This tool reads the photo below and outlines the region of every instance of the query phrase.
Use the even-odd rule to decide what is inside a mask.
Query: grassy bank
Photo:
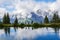
[[[58,28],[56,27],[60,28],[60,23],[56,23],[48,24],[41,24],[35,23],[33,24],[0,24],[0,27],[22,27],[20,28],[27,27],[31,27],[35,28],[44,27],[49,27]]]

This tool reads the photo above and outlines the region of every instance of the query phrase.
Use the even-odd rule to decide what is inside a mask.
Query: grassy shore
[[[41,24],[35,23],[33,24],[0,24],[0,27],[22,27],[20,28],[27,27],[31,27],[35,28],[44,27],[49,27],[58,28],[56,27],[60,28],[60,23],[55,23],[45,24]]]

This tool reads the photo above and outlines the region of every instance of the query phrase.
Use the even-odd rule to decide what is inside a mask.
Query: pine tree
[[[59,23],[59,17],[57,12],[55,12],[51,21],[53,23]]]
[[[17,16],[14,22],[14,24],[18,24],[18,21]]]
[[[7,22],[6,18],[6,14],[4,14],[3,20],[3,24],[6,24],[7,23],[6,20]]]
[[[44,23],[49,23],[49,20],[46,14],[44,21]]]
[[[57,18],[56,19],[57,15],[55,14],[54,14],[52,19],[52,23],[55,23]]]
[[[56,18],[58,19],[56,19],[58,24],[60,20],[58,13]]]
[[[18,26],[18,20],[16,16],[14,23],[14,27]]]
[[[10,24],[10,18],[8,12],[7,15],[7,24]]]
[[[10,24],[10,20],[8,12],[7,14],[4,14],[3,21],[4,24]]]

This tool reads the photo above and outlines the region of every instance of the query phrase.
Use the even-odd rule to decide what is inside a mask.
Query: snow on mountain
[[[32,16],[31,18],[34,22],[38,22],[39,23],[43,22],[44,19],[43,16],[39,16],[33,12],[31,12]]]
[[[43,10],[39,9],[35,12],[25,12],[27,13],[23,12],[23,13],[17,13],[13,15],[12,14],[11,20],[13,18],[14,19],[17,15],[17,17],[19,21],[19,23],[24,22],[24,23],[28,21],[29,22],[30,20],[30,23],[33,19],[34,22],[38,22],[39,23],[44,22],[44,17],[47,15],[50,21],[53,16],[53,13],[55,13],[50,10]],[[24,13],[25,13],[25,16],[24,14]]]
[[[14,21],[16,16],[18,19],[19,24],[20,22],[24,22],[24,23],[28,21],[29,22],[31,22],[33,20],[35,22],[39,22],[39,23],[44,21],[44,17],[47,15],[50,21],[53,16],[54,12],[55,12],[57,11],[45,10],[38,9],[38,10],[35,11],[37,12],[28,12],[30,11],[26,12],[28,11],[24,11],[17,13],[9,13],[11,22],[12,24]],[[5,14],[0,12],[0,20],[1,18],[1,21],[3,16],[1,16]]]

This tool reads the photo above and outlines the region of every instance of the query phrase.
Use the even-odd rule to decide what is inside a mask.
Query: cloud
[[[59,3],[60,5],[60,0],[52,1],[54,2],[48,1],[50,2],[44,2],[47,0],[42,1],[42,2],[38,0],[40,2],[38,2],[35,0],[1,0],[0,3],[0,9],[2,6],[5,10],[6,8],[6,11],[10,13],[10,15],[14,15],[12,14],[16,15],[20,14],[19,15],[21,14],[23,18],[29,17],[30,18],[31,17],[31,13],[29,12],[33,12],[32,11],[36,13],[37,15],[36,11],[39,9],[41,9],[43,13],[42,13],[44,17],[44,11],[49,11],[49,10],[53,11],[56,10],[60,11],[60,7]],[[51,14],[52,14],[52,13],[51,12]],[[27,15],[28,15],[28,16],[27,17]],[[18,17],[19,19],[19,16]]]
[[[8,12],[7,11],[5,8],[0,8],[0,18],[3,18],[4,14]]]
[[[22,40],[23,38],[32,39],[33,39],[39,35],[39,36],[43,36],[49,34],[49,33],[53,35],[55,31],[54,32],[53,28],[47,28],[49,29],[43,28],[33,29],[32,31],[32,28],[27,29],[29,28],[22,28],[24,29],[19,28],[16,33],[15,38],[18,39]],[[26,34],[27,34],[27,35],[26,36]]]
[[[44,2],[39,3],[31,0],[22,0],[24,1],[19,0],[16,2],[15,2],[14,6],[15,4],[15,8],[16,10],[12,12],[14,13],[19,13],[24,14],[21,16],[25,17],[26,17],[28,12],[29,15],[31,11],[32,13],[32,11],[35,12],[39,9],[46,10],[48,9],[49,2],[48,4]],[[25,16],[25,15],[26,15],[26,16]]]
[[[1,39],[5,40],[8,39],[19,40],[23,40],[25,38],[29,40],[35,39],[36,37],[41,36],[47,36],[48,34],[51,35],[55,36],[55,30],[52,28],[47,28],[49,29],[44,28],[40,28],[34,29],[32,31],[32,27],[27,28],[29,27],[22,28],[24,29],[20,28],[16,29],[17,31],[15,33],[15,29],[12,27],[10,29],[10,36],[9,34],[5,35],[5,33],[4,29],[1,29],[0,32],[0,39],[3,40]],[[60,36],[60,32],[58,32],[59,38]],[[59,29],[59,31],[60,31],[60,30]],[[3,35],[3,36],[2,37],[2,35]]]

